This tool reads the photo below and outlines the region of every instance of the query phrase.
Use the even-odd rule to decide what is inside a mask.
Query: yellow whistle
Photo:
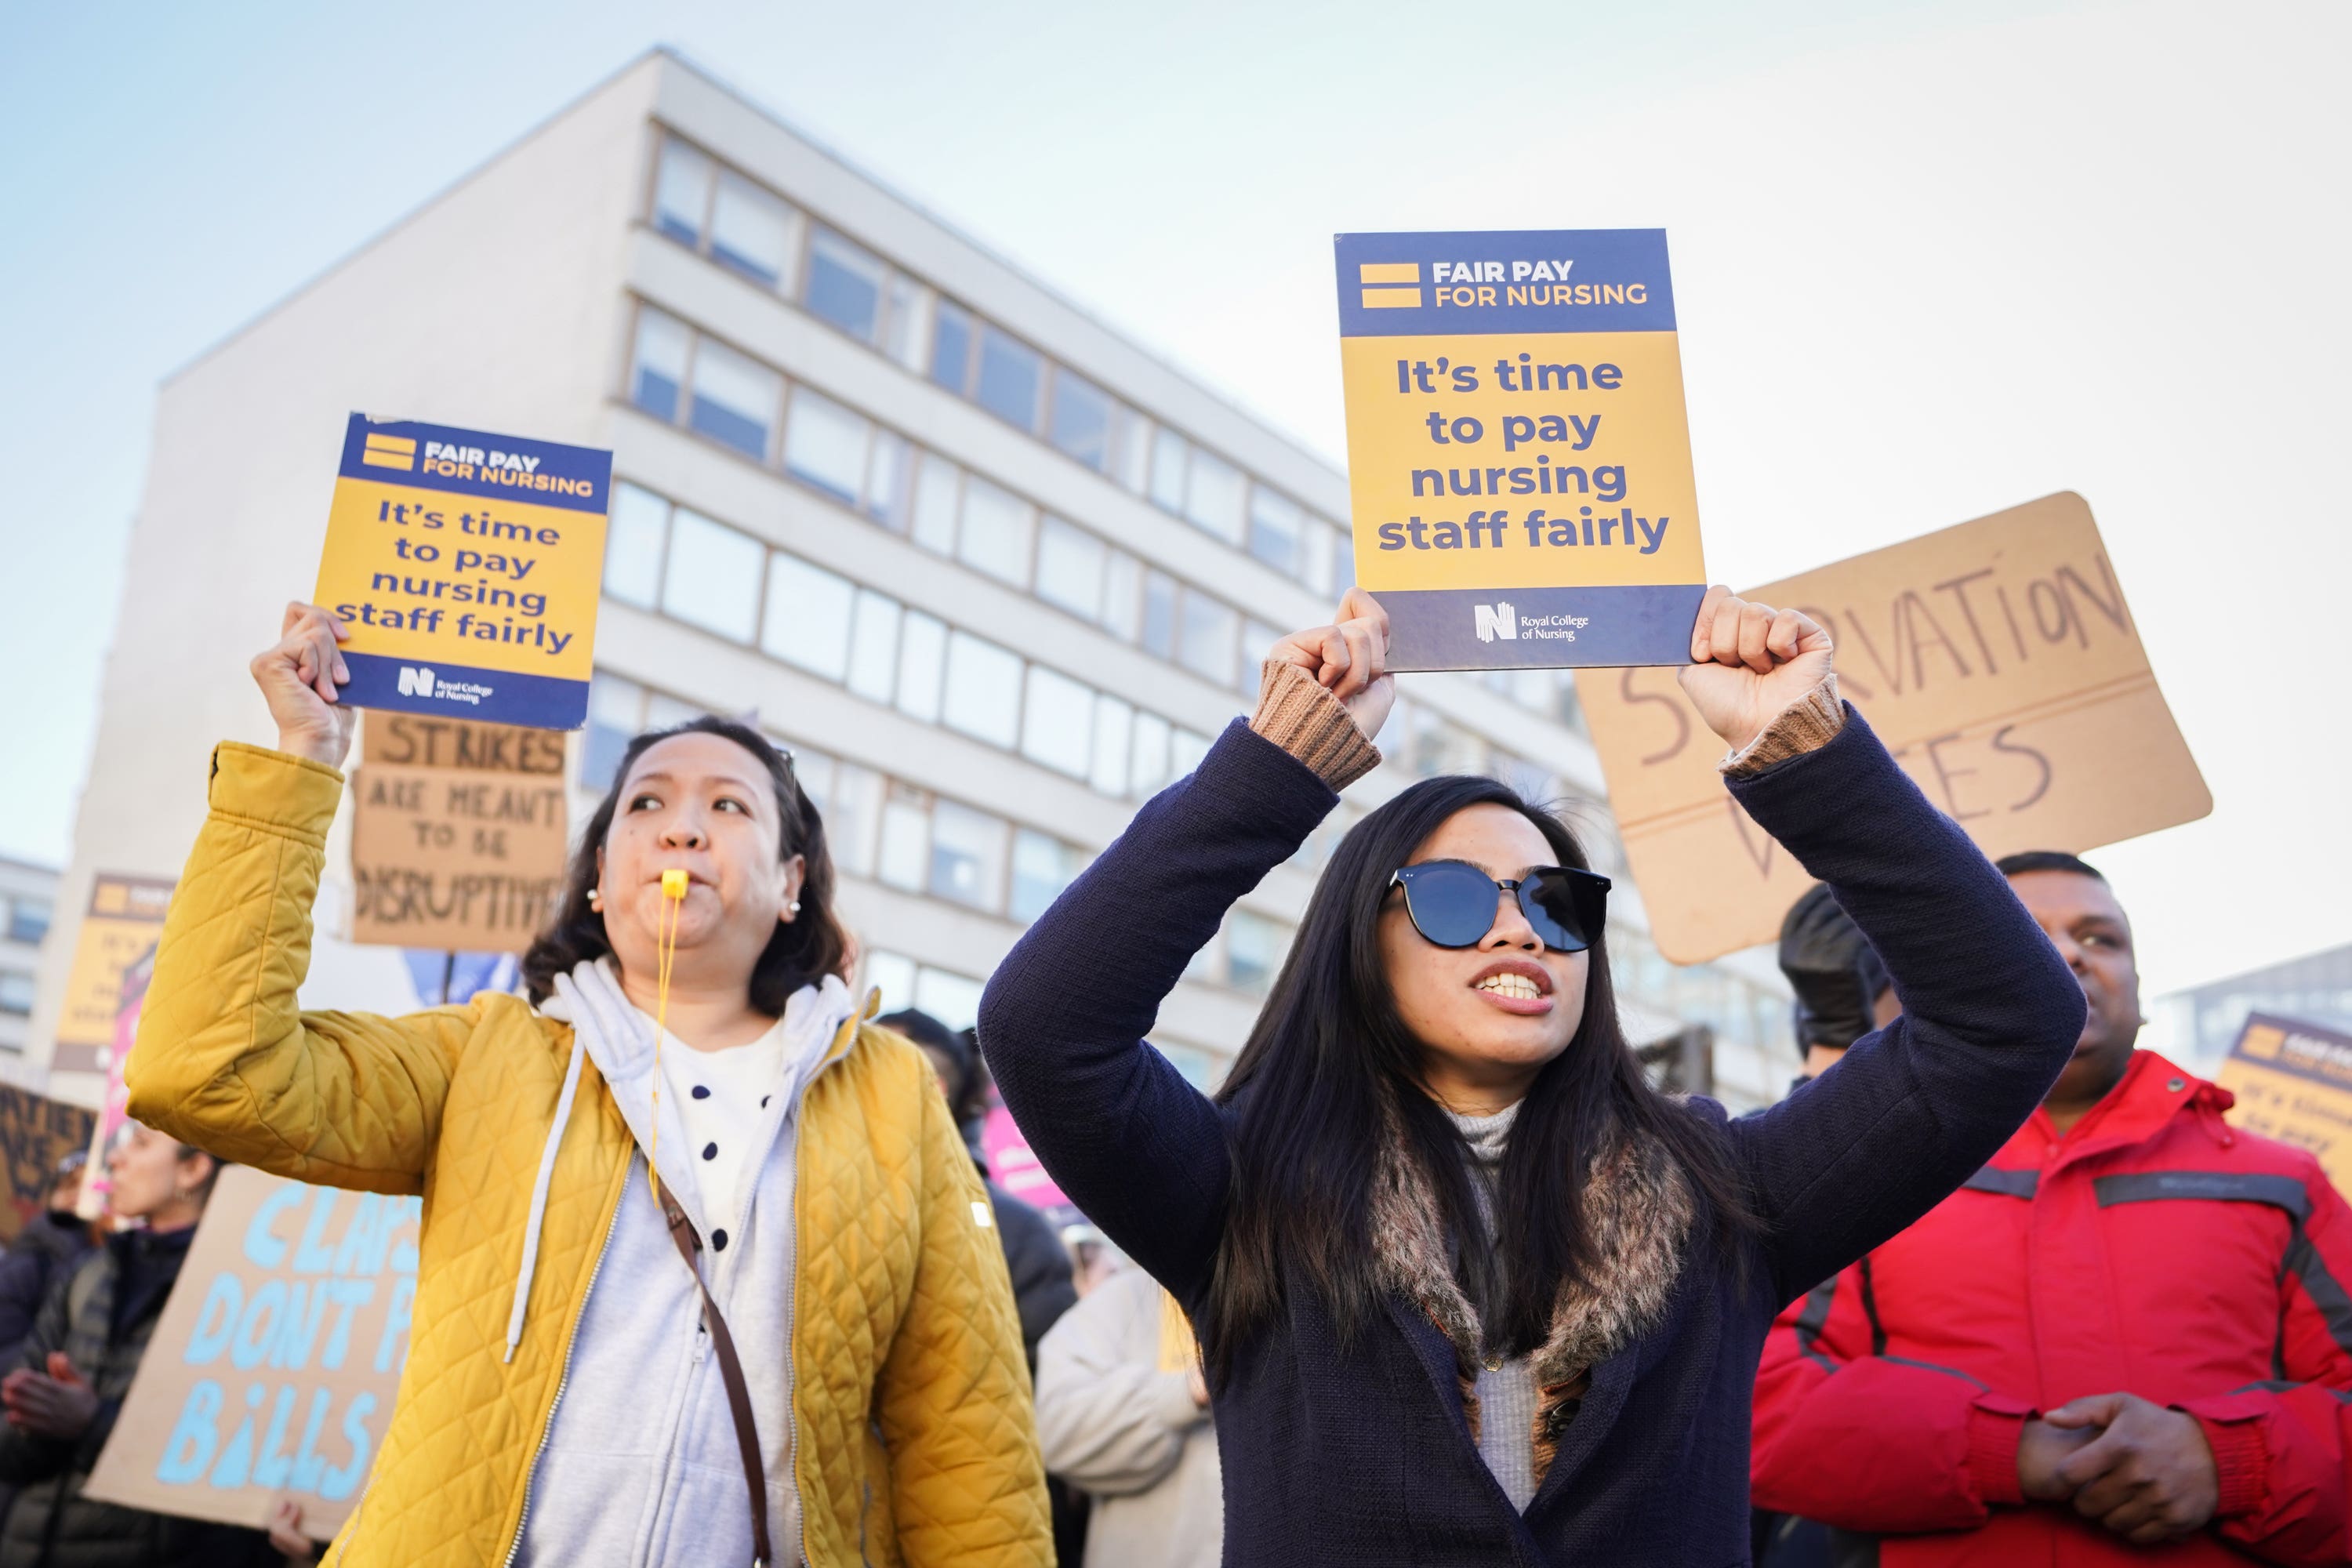
[[[689,881],[688,874],[682,869],[666,869],[662,874],[662,889],[665,896],[670,899],[682,900],[688,890]]]

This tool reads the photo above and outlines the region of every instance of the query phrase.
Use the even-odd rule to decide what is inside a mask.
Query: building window
[[[636,405],[667,423],[676,421],[690,343],[690,333],[684,324],[663,313],[648,309],[641,310],[638,321],[630,398]]]
[[[887,268],[877,258],[827,227],[817,226],[812,234],[805,304],[811,312],[869,344],[877,339]]]
[[[1007,912],[1016,921],[1025,923],[1040,918],[1084,867],[1084,857],[1079,851],[1045,834],[1024,828],[1014,832],[1012,855],[1012,885]]]
[[[645,690],[635,683],[598,669],[592,677],[587,722],[579,777],[583,787],[601,795],[618,785],[615,774],[628,743],[640,731],[645,706]]]
[[[698,248],[711,195],[715,168],[709,158],[676,139],[665,138],[660,151],[654,205],[654,225],[659,232],[691,247]]]
[[[1129,771],[1131,794],[1142,797],[1157,792],[1169,782],[1172,728],[1164,719],[1139,710],[1134,716],[1132,753]]]
[[[1108,470],[1110,463],[1111,401],[1100,389],[1066,368],[1055,369],[1049,434],[1053,445],[1079,462],[1098,471]]]
[[[911,536],[918,544],[942,555],[953,554],[961,489],[961,469],[933,453],[919,455],[913,498]]]
[[[1021,749],[1024,756],[1076,778],[1088,778],[1093,764],[1092,725],[1095,694],[1089,687],[1034,663],[1028,668],[1026,701],[1024,707]]]
[[[1102,619],[1103,608],[1105,546],[1095,535],[1054,516],[1044,519],[1039,536],[1034,589],[1038,596],[1091,623]]]
[[[897,689],[901,607],[896,600],[861,587],[857,593],[851,630],[847,686],[853,693],[887,706],[894,700]]]
[[[950,728],[1007,750],[1014,750],[1018,742],[1023,660],[1009,650],[961,631],[949,632],[942,707],[943,721]]]
[[[916,971],[913,1005],[954,1030],[971,1029],[976,1023],[978,1008],[984,990],[984,981],[925,965]]]
[[[1297,575],[1302,563],[1302,537],[1306,522],[1304,510],[1296,503],[1262,485],[1251,487],[1247,548],[1251,554],[1286,574]]]
[[[929,889],[937,896],[979,909],[995,910],[1001,903],[1010,828],[1003,820],[941,799],[935,803],[932,813]]]
[[[650,611],[657,607],[668,502],[635,485],[621,482],[614,485],[602,591],[620,602]]]
[[[846,874],[868,878],[874,874],[884,787],[883,778],[874,771],[842,760],[835,764],[827,795],[820,806],[826,827],[827,839],[836,864]]]
[[[903,785],[893,784],[882,811],[880,842],[877,875],[886,884],[918,893],[925,889],[929,870],[930,811],[919,794]]]
[[[894,433],[877,428],[869,458],[864,510],[893,532],[905,532],[908,521],[908,470],[912,450],[908,442]]]
[[[27,1016],[33,1010],[35,994],[34,975],[20,972],[0,971],[0,1015]]]
[[[919,374],[924,370],[924,357],[928,344],[931,306],[934,297],[929,289],[894,272],[889,280],[883,350],[889,357],[906,368]]]
[[[910,609],[903,615],[897,707],[908,716],[928,723],[938,723],[941,715],[948,632],[944,625],[933,616]]]
[[[706,337],[698,343],[695,356],[689,423],[692,428],[764,463],[767,458],[772,430],[777,418],[782,394],[782,380],[775,372]]]
[[[1228,920],[1226,933],[1227,982],[1237,989],[1261,995],[1267,989],[1282,960],[1288,935],[1279,923],[1245,910],[1235,910]]]
[[[755,540],[685,508],[674,510],[662,605],[664,613],[739,642],[751,643],[758,612],[760,574],[763,551]]]
[[[937,303],[929,369],[930,380],[961,396],[970,385],[971,363],[976,333],[971,314],[949,300],[941,300]]]
[[[981,405],[1024,431],[1036,432],[1044,362],[1038,353],[992,325],[983,324],[974,398]]]
[[[1235,677],[1235,653],[1238,626],[1237,612],[1204,595],[1189,590],[1182,595],[1178,651],[1180,663],[1220,687],[1233,684]]]
[[[1124,700],[1108,694],[1097,694],[1095,699],[1092,754],[1088,774],[1089,782],[1096,790],[1113,798],[1124,798],[1129,793],[1135,709]]]
[[[1242,471],[1197,446],[1191,452],[1183,515],[1201,529],[1227,543],[1242,543],[1247,482]]]
[[[6,931],[8,941],[28,945],[38,945],[49,930],[53,921],[54,908],[52,900],[28,895],[20,895],[10,900]]]
[[[1016,586],[1027,585],[1034,511],[1025,501],[974,476],[968,476],[963,489],[963,500],[957,548],[958,558],[992,577]]]
[[[761,639],[763,650],[785,662],[837,682],[848,674],[851,623],[856,590],[846,579],[780,552],[770,556],[765,610]]]
[[[1142,611],[1140,620],[1140,642],[1145,650],[1161,658],[1174,660],[1176,651],[1178,586],[1173,579],[1155,570],[1147,570],[1143,575]]]
[[[1102,626],[1114,636],[1128,643],[1136,641],[1139,634],[1142,610],[1141,595],[1142,568],[1139,560],[1124,552],[1113,549],[1107,552],[1104,566]]]
[[[793,387],[784,449],[784,463],[787,473],[854,506],[859,501],[872,426],[865,417],[804,386]]]
[[[790,247],[792,212],[781,200],[740,175],[729,171],[719,176],[712,214],[710,255],[712,258],[765,287],[775,288],[783,282]]]
[[[1150,466],[1150,499],[1164,510],[1181,515],[1183,511],[1190,447],[1181,435],[1162,426],[1156,430]]]
[[[1303,584],[1315,593],[1328,595],[1332,592],[1333,539],[1334,531],[1331,525],[1318,519],[1309,519],[1301,536],[1302,550],[1298,575]]]

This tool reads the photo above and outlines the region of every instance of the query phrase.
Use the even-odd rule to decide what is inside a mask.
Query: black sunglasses
[[[1538,868],[1517,880],[1491,878],[1483,868],[1460,860],[1438,860],[1402,867],[1393,873],[1391,885],[1403,888],[1409,918],[1421,935],[1434,945],[1456,949],[1475,946],[1492,929],[1496,921],[1497,889],[1513,893],[1525,918],[1546,947],[1563,952],[1590,949],[1603,930],[1610,879],[1580,868],[1559,867]]]

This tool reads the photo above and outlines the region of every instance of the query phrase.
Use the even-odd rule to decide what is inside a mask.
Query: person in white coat
[[[1094,1288],[1047,1332],[1038,1349],[1036,1417],[1045,1468],[1092,1497],[1084,1568],[1214,1568],[1222,1556],[1223,1510],[1218,1452],[1197,1347],[1181,1310],[1150,1276],[1131,1267]]]

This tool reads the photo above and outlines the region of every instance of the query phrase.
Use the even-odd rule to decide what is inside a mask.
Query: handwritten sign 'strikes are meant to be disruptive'
[[[1682,664],[1706,584],[1664,234],[1662,230],[1339,235],[1335,241],[1357,575],[1391,616],[1392,668],[1405,669]]]
[[[359,706],[561,730],[580,728],[585,718],[610,493],[610,452],[411,422],[378,422],[354,413],[348,423],[315,600],[351,624],[352,637],[342,649],[352,675],[342,699]]]

